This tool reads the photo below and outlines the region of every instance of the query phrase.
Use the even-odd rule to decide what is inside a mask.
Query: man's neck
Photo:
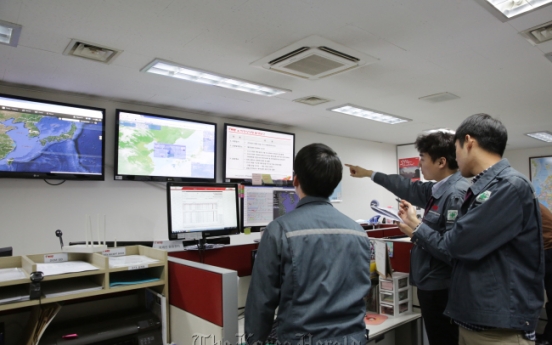
[[[482,172],[486,170],[500,161],[503,158],[499,155],[486,152],[483,151],[483,153],[479,154],[477,159],[474,163],[474,165],[472,171],[473,176],[476,176]]]
[[[438,182],[439,182],[444,179],[452,175],[457,172],[457,169],[452,170],[447,168],[448,169],[445,169],[436,177],[435,181]]]

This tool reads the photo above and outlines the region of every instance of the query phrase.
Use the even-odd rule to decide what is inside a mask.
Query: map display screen
[[[292,133],[287,133],[225,124],[225,171],[224,178],[228,180],[252,180],[252,174],[265,174],[270,175],[272,180],[291,180],[293,175],[294,143],[295,135]]]
[[[215,172],[216,124],[162,116],[150,114],[143,114],[117,110],[116,171],[115,180],[190,181],[215,181]]]
[[[4,95],[0,95],[0,177],[55,179],[80,180],[104,180],[104,122],[105,110],[103,109],[29,99]]]
[[[293,187],[252,186],[251,186],[244,186],[242,211],[243,213],[243,227],[258,226],[265,226],[273,220],[281,216],[294,210],[299,202],[299,197],[296,193]]]
[[[548,156],[544,157],[530,157],[530,177],[535,190],[535,193],[541,203],[552,211],[552,157]]]

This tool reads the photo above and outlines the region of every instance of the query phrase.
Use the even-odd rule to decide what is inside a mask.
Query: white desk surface
[[[254,232],[252,233],[247,235],[242,233],[237,235],[233,235],[229,236],[230,238],[230,245],[241,245],[258,243],[254,241],[260,239],[260,232]]]
[[[407,323],[415,320],[421,317],[421,313],[417,312],[413,312],[408,314],[395,317],[390,317],[381,324],[379,325],[371,325],[366,327],[369,331],[369,338],[371,339]],[[242,314],[238,320],[238,326],[239,334],[244,334],[244,319]]]
[[[387,332],[402,325],[417,319],[421,317],[421,313],[417,312],[414,312],[396,317],[390,317],[379,325],[371,325],[366,327],[369,331],[369,338],[372,339],[375,337]]]

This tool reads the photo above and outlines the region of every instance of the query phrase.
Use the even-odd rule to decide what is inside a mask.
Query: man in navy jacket
[[[455,157],[454,134],[442,132],[436,132],[425,135],[420,135],[416,140],[415,145],[420,154],[420,168],[425,179],[437,181],[433,182],[410,181],[411,179],[395,174],[390,175],[345,164],[349,167],[351,176],[356,177],[369,177],[376,183],[382,186],[399,197],[425,210],[422,221],[432,230],[442,234],[452,228],[467,189],[469,185],[468,181],[458,172],[458,167]],[[450,257],[445,253],[430,253],[421,246],[413,246],[411,253],[410,276],[411,284],[417,287],[417,294],[428,338],[430,345],[458,345],[458,326],[451,322],[450,318],[443,314],[448,301],[448,293],[452,268]]]
[[[336,153],[325,144],[312,144],[300,149],[294,160],[294,186],[301,200],[295,210],[280,217],[270,223],[262,236],[254,266],[245,309],[245,334],[248,344],[263,344],[271,332],[275,311],[278,306],[277,327],[277,339],[279,344],[305,344],[360,345],[366,343],[366,326],[364,319],[366,308],[363,299],[370,290],[370,240],[360,225],[334,208],[328,198],[341,180],[343,167]]]
[[[466,119],[456,131],[456,158],[463,177],[474,177],[466,195],[453,228],[442,235],[434,231],[417,219],[413,208],[406,200],[401,202],[399,214],[404,222],[400,226],[404,233],[412,237],[413,242],[435,253],[448,253],[453,261],[452,279],[447,307],[445,313],[459,325],[459,344],[487,344],[498,343],[533,344],[536,324],[544,302],[544,291],[543,287],[544,267],[543,243],[541,231],[541,216],[538,202],[531,184],[524,176],[512,168],[502,156],[507,143],[507,131],[501,122],[485,114],[475,114]]]

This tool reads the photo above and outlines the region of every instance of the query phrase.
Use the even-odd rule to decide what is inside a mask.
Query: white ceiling
[[[518,32],[552,20],[552,6],[548,6],[503,23],[474,0],[223,0],[65,0],[47,1],[25,0],[0,0],[0,20],[23,25],[18,47],[0,45],[0,83],[26,85],[122,100],[174,107],[221,116],[294,126],[318,132],[393,144],[411,143],[422,130],[440,127],[456,128],[468,115],[484,112],[501,119],[509,130],[509,150],[550,145],[525,136],[529,131],[552,130],[552,63],[543,56],[552,51],[552,41],[535,46],[522,37]],[[317,35],[380,60],[376,63],[315,81],[306,80],[250,66],[254,62],[310,35]],[[202,69],[286,89],[293,92],[270,98],[143,73],[139,71],[155,57]],[[122,54],[110,65],[63,55],[63,51],[73,38],[123,50]],[[409,123],[388,125],[327,111],[331,107],[349,103],[412,119]],[[458,95],[460,99],[433,104],[418,99],[441,91]],[[313,106],[296,103],[291,100],[313,95],[331,99],[330,103]]]

